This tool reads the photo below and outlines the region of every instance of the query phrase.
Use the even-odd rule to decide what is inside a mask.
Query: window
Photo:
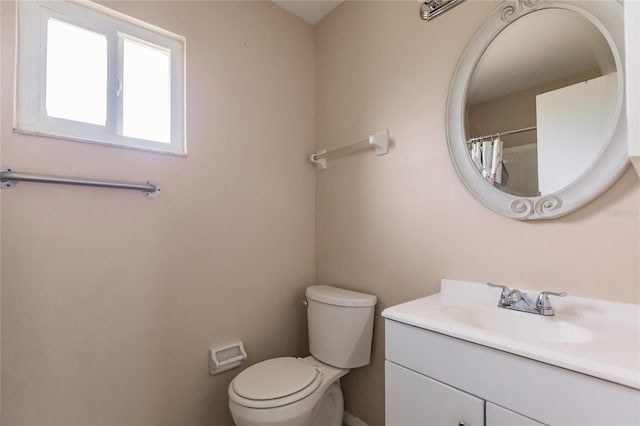
[[[129,147],[186,155],[184,92],[184,38],[89,2],[41,1],[24,1],[19,3],[16,119],[14,127],[16,132]]]

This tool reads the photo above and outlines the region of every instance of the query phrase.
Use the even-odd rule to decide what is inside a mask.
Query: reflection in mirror
[[[565,9],[544,9],[527,14],[508,25],[490,44],[475,67],[467,90],[464,123],[469,156],[478,171],[488,181],[503,192],[524,197],[544,196],[559,191],[573,182],[593,165],[610,139],[617,122],[618,80],[615,61],[608,42],[598,28],[581,14]]]

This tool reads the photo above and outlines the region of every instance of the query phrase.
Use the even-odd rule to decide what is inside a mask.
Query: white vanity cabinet
[[[484,404],[483,400],[439,382],[386,360],[385,364],[386,426],[416,426],[428,424],[439,425],[451,425],[480,426],[484,424]]]
[[[501,407],[489,402],[486,402],[485,409],[485,413],[486,425],[495,426],[541,426],[542,424],[512,411]]]
[[[479,426],[485,425],[490,426],[542,426],[542,424],[521,415],[432,379],[386,360],[385,364],[386,426],[417,426],[428,425]]]
[[[385,322],[386,334],[385,390],[387,426],[465,425],[469,426],[484,425],[489,426],[578,425],[619,426],[640,424],[640,399],[638,390],[502,351],[386,318]]]

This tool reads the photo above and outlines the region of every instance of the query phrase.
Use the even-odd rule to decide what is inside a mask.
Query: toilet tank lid
[[[316,285],[306,288],[306,298],[319,302],[339,306],[364,307],[369,307],[374,306],[377,302],[377,298],[376,296],[326,285]]]

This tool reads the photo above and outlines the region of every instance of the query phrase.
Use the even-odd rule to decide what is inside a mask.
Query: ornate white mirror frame
[[[452,161],[459,176],[469,191],[487,208],[507,217],[522,220],[550,219],[565,215],[583,206],[600,195],[618,179],[629,164],[627,146],[627,133],[625,108],[624,71],[624,12],[622,4],[616,0],[598,1],[553,1],[531,0],[505,0],[486,20],[468,45],[459,62],[451,83],[446,111],[447,142]],[[496,188],[482,176],[471,160],[467,147],[465,129],[465,109],[469,84],[477,64],[486,50],[499,33],[512,23],[526,15],[545,9],[563,9],[577,12],[596,26],[610,45],[618,73],[618,88],[616,112],[617,123],[612,130],[610,139],[591,166],[571,183],[560,190],[552,193],[529,197],[511,195]]]

